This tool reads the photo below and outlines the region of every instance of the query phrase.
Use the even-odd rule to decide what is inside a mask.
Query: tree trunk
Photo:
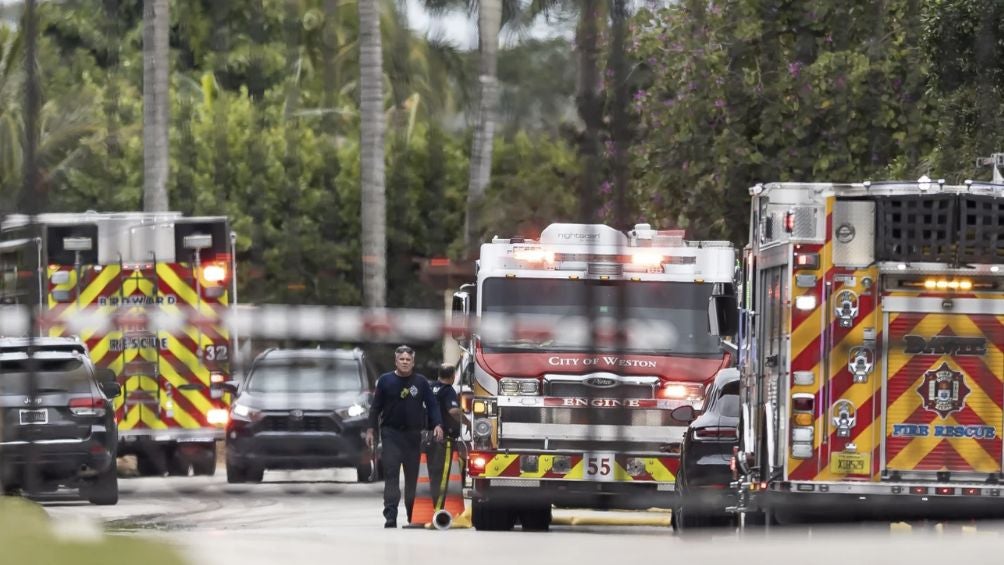
[[[379,10],[379,3],[375,1],[358,1],[359,23],[360,77],[360,129],[362,252],[363,291],[364,305],[370,308],[383,308],[386,303],[386,212],[384,154],[383,76]]]
[[[168,211],[167,183],[169,170],[168,120],[169,112],[169,0],[144,0],[143,45],[143,97],[144,187],[143,210],[149,212]]]
[[[601,0],[583,0],[581,8],[580,18],[575,36],[578,72],[576,100],[579,115],[584,125],[584,130],[581,140],[580,153],[584,162],[584,169],[580,187],[581,221],[585,223],[592,223],[598,220],[597,190],[601,182],[603,171],[601,164],[601,133],[603,129],[603,101],[600,95],[600,78],[599,63],[601,35],[600,30],[601,22],[605,22],[605,18],[601,15]]]
[[[480,208],[490,180],[495,122],[498,102],[497,75],[497,54],[502,12],[502,0],[481,0],[479,9],[478,26],[480,39],[479,78],[480,89],[478,114],[473,137],[470,165],[469,186],[465,227],[465,250],[468,257],[475,257],[480,236]]]

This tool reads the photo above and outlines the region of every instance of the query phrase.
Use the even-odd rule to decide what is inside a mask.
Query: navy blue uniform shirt
[[[454,417],[449,414],[450,409],[459,408],[459,399],[455,389],[450,385],[438,380],[430,384],[434,393],[440,409],[445,435],[452,438],[456,438],[460,436],[461,427],[460,423]]]
[[[409,377],[401,377],[392,371],[383,375],[378,379],[369,416],[369,423],[371,428],[386,427],[404,431],[422,431],[427,421],[434,427],[442,423],[438,403],[427,380],[423,375],[413,372]]]

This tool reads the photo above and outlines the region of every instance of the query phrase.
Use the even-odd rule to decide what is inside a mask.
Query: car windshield
[[[257,364],[251,374],[247,389],[249,392],[260,393],[292,392],[296,393],[319,392],[329,393],[336,392],[358,392],[364,388],[358,361],[326,358],[281,360],[267,361]]]
[[[708,301],[712,292],[712,284],[661,282],[491,278],[484,281],[482,295],[482,343],[488,350],[513,348],[558,351],[617,351],[635,353],[698,355],[720,354],[718,338],[708,333]],[[618,320],[622,320],[623,343],[598,343],[591,333],[610,334],[617,330]],[[538,327],[543,330],[520,335],[509,330],[515,322],[531,329]],[[589,332],[591,320],[596,332]]]
[[[90,376],[81,359],[37,359],[33,361],[26,359],[0,361],[0,393],[7,395],[28,395],[31,390],[31,383],[29,379],[34,378],[35,390],[40,393],[91,393]]]

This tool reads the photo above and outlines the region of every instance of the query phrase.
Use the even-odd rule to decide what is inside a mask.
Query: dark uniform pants
[[[445,500],[452,458],[452,453],[455,445],[454,440],[447,438],[441,443],[434,440],[426,442],[427,467],[434,507],[437,511],[443,508]]]
[[[384,486],[384,518],[389,521],[396,521],[401,494],[400,485],[400,470],[403,465],[405,478],[404,497],[408,520],[410,524],[414,503],[420,462],[421,444],[421,431],[402,431],[389,428],[381,428],[382,446],[382,457],[385,481]]]

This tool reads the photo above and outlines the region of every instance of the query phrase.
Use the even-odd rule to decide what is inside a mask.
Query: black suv
[[[71,339],[45,338],[30,341],[19,338],[0,338],[0,480],[6,493],[29,487],[52,491],[61,486],[79,488],[81,496],[94,504],[111,505],[118,502],[116,458],[118,436],[112,399],[121,393],[112,371],[96,368],[87,356],[84,345]]]
[[[265,469],[310,469],[340,467],[356,468],[358,481],[369,482],[378,477],[377,456],[364,445],[372,389],[376,375],[361,350],[302,349],[298,350],[273,349],[261,354],[254,360],[247,377],[239,386],[230,381],[226,387],[235,395],[226,432],[226,462],[228,483],[261,482]]]
[[[734,447],[738,445],[738,427],[740,416],[740,392],[739,371],[733,367],[720,371],[708,390],[705,410],[690,422],[683,446],[680,471],[677,478],[677,488],[680,496],[673,514],[673,524],[678,530],[731,525],[733,521],[726,508],[735,503],[735,496],[730,486],[732,479],[731,462]]]

